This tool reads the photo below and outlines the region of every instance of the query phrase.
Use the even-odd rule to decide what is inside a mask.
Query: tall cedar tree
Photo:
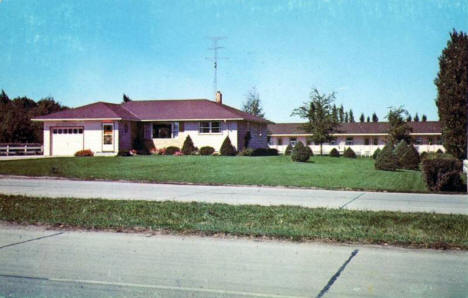
[[[124,92],[123,97],[123,103],[129,102],[132,101],[129,96],[127,96]]]
[[[354,123],[355,122],[354,115],[352,109],[350,109],[349,114],[349,121],[350,123]]]
[[[345,118],[344,117],[344,109],[342,104],[338,110],[339,121],[340,123],[344,123]]]
[[[291,115],[295,115],[308,120],[306,124],[304,124],[303,129],[307,132],[312,134],[311,139],[316,143],[320,144],[320,153],[322,156],[323,152],[322,147],[323,143],[332,141],[335,137],[331,135],[336,131],[339,124],[333,116],[332,111],[332,105],[335,99],[335,93],[328,94],[321,94],[317,89],[313,89],[309,96],[310,100],[298,108],[294,109]],[[340,108],[340,114],[341,112],[341,106]]]
[[[406,119],[407,122],[411,122],[413,120],[411,115],[409,114]]]
[[[424,122],[428,121],[427,120],[427,116],[424,114],[423,113],[421,121]]]
[[[371,117],[367,116],[366,122],[370,122],[370,118]]]
[[[246,100],[243,104],[242,110],[252,115],[258,116],[260,117],[264,117],[264,114],[263,109],[261,105],[260,96],[256,88],[252,87],[247,93],[246,96]]]
[[[439,71],[435,81],[438,91],[436,102],[438,109],[438,113],[442,129],[443,144],[448,152],[460,159],[466,158],[467,154],[467,113],[468,91],[468,35],[463,32],[457,32],[454,28],[446,47],[439,58]]]
[[[389,141],[395,144],[399,143],[402,139],[409,143],[411,142],[410,131],[411,133],[412,129],[405,121],[403,117],[409,113],[402,107],[395,108],[391,107],[386,117],[389,122],[389,128],[388,135]]]
[[[419,117],[418,113],[416,113],[413,120],[415,122],[419,122]]]
[[[365,120],[365,117],[363,113],[361,114],[359,119],[362,124]]]
[[[379,119],[375,112],[374,112],[372,116],[372,122],[378,122],[379,120]]]

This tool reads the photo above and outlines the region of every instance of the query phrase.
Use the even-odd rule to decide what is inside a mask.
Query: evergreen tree
[[[375,112],[374,112],[372,116],[372,122],[378,122],[379,120]]]
[[[412,120],[412,116],[409,114],[406,119],[407,122],[411,122]]]
[[[322,144],[330,141],[334,139],[333,133],[335,132],[339,124],[333,117],[332,112],[332,104],[335,99],[335,93],[328,94],[322,94],[315,88],[310,94],[310,100],[298,108],[293,110],[292,114],[308,120],[307,124],[304,124],[303,129],[305,132],[312,133],[311,139],[316,143],[320,144],[320,154],[323,155]]]
[[[345,112],[344,117],[344,123],[348,123],[349,121],[349,117],[348,112]]]
[[[426,122],[427,121],[427,117],[424,113],[422,116],[422,122]]]
[[[370,122],[370,118],[371,117],[367,116],[367,120],[365,120],[369,123]]]
[[[402,107],[395,108],[391,107],[386,117],[388,119],[390,127],[388,132],[389,136],[389,141],[395,144],[401,142],[399,141],[404,140],[408,143],[411,143],[410,133],[412,130],[404,119],[404,115],[408,115],[408,112]]]
[[[419,116],[417,112],[414,117],[414,121],[413,119],[414,122],[419,122]]]
[[[361,123],[363,123],[365,119],[365,117],[363,113],[362,112],[359,119]]]
[[[184,155],[189,155],[193,154],[196,150],[196,149],[190,136],[191,135],[187,135],[187,136],[183,144],[181,151]]]
[[[447,151],[458,158],[462,159],[467,157],[467,113],[468,91],[468,34],[454,30],[450,35],[450,39],[447,43],[446,47],[439,58],[439,71],[435,81],[438,91],[436,102],[440,121],[442,128],[442,132],[443,144]]]
[[[354,123],[355,121],[352,109],[350,109],[349,114],[349,121],[350,123]]]
[[[333,104],[332,109],[332,115],[333,119],[337,122],[339,122],[338,110],[335,104]]]
[[[344,111],[343,105],[342,104],[338,110],[339,120],[340,123],[344,123],[345,122]]]
[[[264,113],[261,104],[260,96],[256,88],[252,87],[247,93],[246,96],[246,100],[243,105],[242,110],[252,115],[260,117],[264,117]]]
[[[123,103],[126,103],[132,101],[124,92],[123,97]]]

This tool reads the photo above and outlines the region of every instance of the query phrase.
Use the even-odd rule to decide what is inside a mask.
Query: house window
[[[428,138],[428,143],[429,145],[433,145],[433,138],[431,137]]]
[[[437,137],[437,145],[442,145],[443,143],[442,138],[441,137]]]
[[[267,143],[270,145],[272,145],[272,141],[271,136],[267,136]]]
[[[373,145],[378,145],[379,139],[377,138],[373,138]]]
[[[221,125],[219,121],[212,121],[208,122],[200,122],[199,131],[201,133],[220,133],[221,129]]]
[[[419,145],[423,144],[423,141],[421,137],[417,137],[415,140],[415,144],[418,145]]]
[[[103,127],[103,144],[106,145],[112,145],[113,143],[113,125],[111,124],[104,124]]]
[[[292,137],[290,138],[289,139],[289,144],[294,147],[297,143],[297,138],[293,137]]]
[[[282,138],[278,138],[277,141],[277,145],[282,145]]]
[[[171,138],[172,134],[172,125],[169,123],[159,123],[157,124],[153,124],[153,138]]]
[[[330,141],[330,145],[336,145],[337,144],[336,139],[334,139]],[[319,145],[318,143],[317,145]]]
[[[369,138],[365,138],[364,140],[364,144],[366,145],[370,145],[370,139]]]
[[[346,140],[345,144],[348,145],[352,145],[354,144],[354,140],[353,137],[347,137]]]

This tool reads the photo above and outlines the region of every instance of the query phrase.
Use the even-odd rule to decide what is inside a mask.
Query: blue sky
[[[437,110],[434,103],[436,89],[433,82],[438,70],[438,58],[448,39],[451,29],[468,32],[468,1],[193,1],[188,1],[28,0],[0,0],[0,89],[4,89],[10,97],[27,96],[35,99],[52,96],[62,103],[73,107],[97,101],[120,102],[124,92],[134,99],[184,98],[213,98],[213,75],[212,64],[204,58],[212,54],[207,50],[211,45],[208,36],[227,36],[219,44],[225,47],[219,55],[230,58],[219,62],[218,88],[224,93],[224,103],[240,108],[248,90],[254,85],[259,91],[267,118],[277,122],[289,122],[299,120],[290,116],[291,111],[307,100],[311,88],[317,88],[322,92],[337,92],[337,103],[353,109],[356,119],[362,111],[368,116],[375,111],[382,120],[388,107],[403,105],[412,113],[427,114],[430,120],[437,120]]]

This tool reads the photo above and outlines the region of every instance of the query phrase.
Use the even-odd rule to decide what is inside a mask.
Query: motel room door
[[[115,140],[114,135],[114,124],[112,123],[104,123],[102,124],[103,138],[103,142],[102,151],[105,152],[114,152],[114,144]]]

